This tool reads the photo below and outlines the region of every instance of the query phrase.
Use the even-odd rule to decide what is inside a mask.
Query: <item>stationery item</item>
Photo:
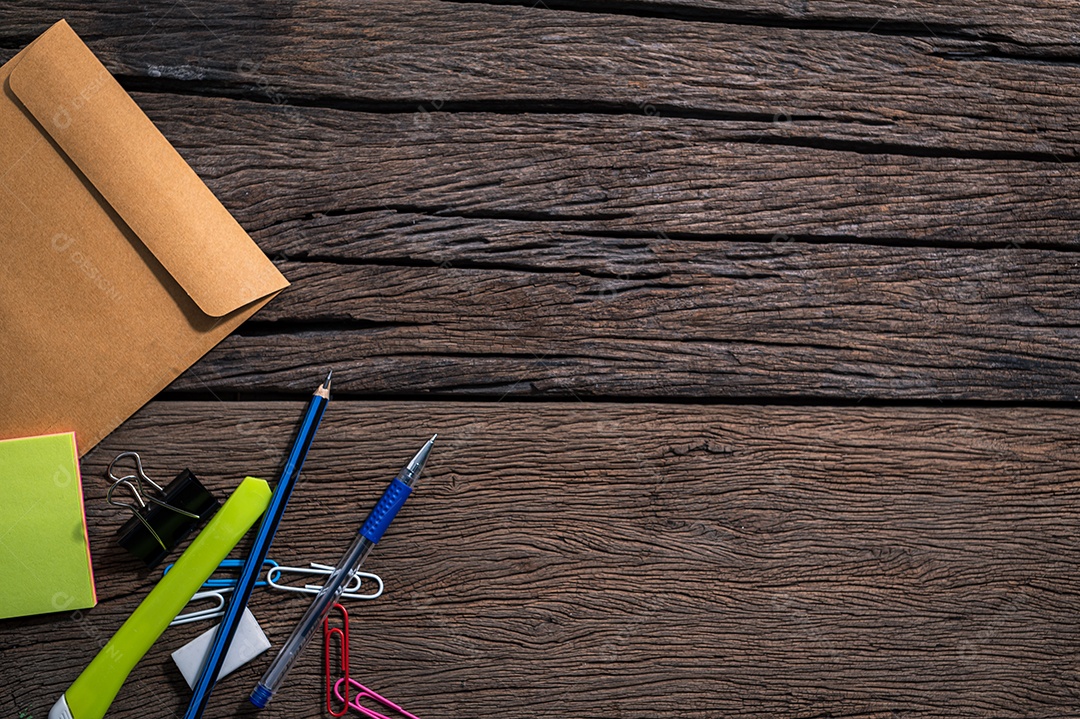
[[[217,578],[212,576],[203,583],[202,588],[232,588],[236,586],[238,580],[234,578],[221,577]],[[241,559],[226,559],[220,563],[215,572],[224,569],[241,569],[246,561]],[[267,567],[271,570],[277,567],[278,563],[271,559],[263,559],[262,565]],[[267,580],[255,581],[254,587],[263,587],[268,585]],[[174,565],[168,564],[163,571],[163,575],[168,573]]]
[[[270,647],[270,643],[251,611],[245,608],[217,679],[219,680],[263,653]],[[209,629],[190,642],[173,652],[171,656],[184,677],[189,687],[193,687],[199,670],[205,660],[217,626]]]
[[[179,625],[217,618],[224,615],[224,608],[227,602],[226,594],[231,593],[236,583],[236,579],[212,578],[203,583],[204,591],[197,592],[188,604],[208,600],[215,603],[210,607],[178,615],[169,626]],[[312,594],[316,594],[322,589],[321,585],[307,584],[303,586],[294,586],[280,583],[281,574],[314,575],[329,576],[333,571],[333,567],[312,562],[309,568],[296,568],[281,566],[267,558],[262,565],[272,565],[266,570],[265,580],[257,581],[255,587],[267,586],[280,591]],[[339,597],[344,598],[367,600],[377,599],[384,592],[384,586],[380,576],[367,572],[355,572]],[[374,591],[367,593],[359,593],[364,578],[372,581],[378,586]],[[218,567],[241,567],[241,560],[226,560]]]
[[[296,482],[330,397],[331,372],[313,394],[306,408],[291,449],[283,467],[266,515],[260,525],[253,546],[243,567],[220,626],[216,633],[205,663],[193,688],[193,696],[185,714],[185,719],[199,719],[205,709],[242,612],[246,606]]]
[[[177,615],[175,619],[167,626],[176,626],[215,619],[225,615],[225,606],[228,599],[226,595],[231,593],[237,584],[237,580],[211,577],[202,584],[203,592],[195,592],[188,603],[209,599],[215,602],[213,607]],[[244,566],[244,559],[226,559],[217,566],[218,569],[239,569]],[[278,566],[278,562],[271,559],[264,559],[261,564],[268,565],[272,568]],[[266,581],[255,582],[255,586],[267,586]],[[167,574],[174,565],[167,565],[163,574]],[[225,656],[225,663],[229,664],[229,655],[233,652],[228,652]],[[222,670],[222,674],[218,675],[218,680],[229,672]],[[201,660],[198,666],[194,666],[197,671],[202,664]],[[193,682],[188,681],[188,687]]]
[[[340,603],[334,603],[323,620],[324,636],[324,658],[326,697],[326,706],[328,713],[336,717],[344,716],[348,712],[350,686],[348,682],[349,678],[349,620],[347,611]],[[338,646],[339,661],[338,670],[344,682],[344,695],[337,698],[344,704],[340,709],[335,709],[332,701],[333,697],[334,680],[331,657],[332,649],[335,639]],[[330,618],[335,609],[341,614],[341,626],[330,627]]]
[[[48,719],[101,719],[130,672],[199,587],[266,509],[270,501],[270,488],[264,480],[248,477],[239,486],[181,556],[173,570],[157,584],[50,710]]]
[[[137,452],[124,452],[114,458],[107,469],[107,475],[113,482],[105,496],[109,503],[129,510],[133,516],[116,531],[116,542],[152,568],[162,561],[198,524],[207,519],[218,509],[219,502],[198,480],[190,470],[185,469],[168,485],[163,488],[146,475],[142,467],[141,458]],[[115,473],[118,464],[130,459],[134,466],[133,473],[118,477]],[[125,489],[132,500],[127,502],[118,500],[113,496],[118,489]]]
[[[228,594],[235,588],[237,579],[223,578],[215,578],[211,576],[201,586],[202,591],[197,592],[189,599],[189,604],[207,600],[215,602],[214,606],[177,615],[170,624],[171,627],[216,618],[223,616]],[[237,569],[242,567],[245,560],[235,559],[226,559],[221,562],[215,571],[223,569]],[[263,564],[273,567],[278,564],[272,560],[266,559]],[[267,586],[267,581],[257,581],[254,587]],[[164,568],[163,575],[168,573],[174,565],[170,564]],[[230,672],[224,672],[219,677],[227,674]],[[229,661],[227,652],[226,663]]]
[[[169,626],[175,626],[219,618],[224,615],[227,601],[226,595],[233,591],[233,586],[197,592],[189,599],[189,604],[209,600],[216,603],[211,607],[179,614],[172,621]]]
[[[287,673],[298,656],[341,593],[349,576],[358,569],[379,540],[409,496],[416,481],[422,471],[437,435],[434,435],[394,478],[365,521],[356,537],[319,593],[315,598],[249,697],[255,707],[264,708],[281,685]]]
[[[0,441],[0,618],[88,608],[97,604],[85,519],[75,437],[72,433]]]
[[[280,583],[281,574],[291,574],[303,576],[319,576],[328,577],[334,573],[335,568],[327,565],[311,562],[308,568],[297,568],[281,566],[274,567],[267,571],[266,578],[269,586],[280,591],[310,594],[316,595],[323,589],[323,585],[313,584],[306,584],[302,587]],[[381,596],[384,590],[384,583],[378,575],[368,572],[355,571],[351,573],[338,598],[344,598],[366,600],[374,600]],[[372,581],[378,586],[375,590],[368,593],[359,593],[365,579]]]
[[[364,698],[377,703],[401,716],[411,719],[419,719],[417,716],[405,710],[401,707],[353,679],[342,678],[337,680],[334,689],[334,694],[339,701],[346,701],[347,691],[342,691],[343,686],[351,686],[355,693],[350,701],[346,702],[346,706],[369,719],[392,719],[386,715],[368,708],[360,702]]]
[[[0,352],[0,438],[75,430],[83,454],[289,284],[65,21],[59,21],[0,68],[0,294],[4,352]]]
[[[349,669],[349,616],[344,607],[339,604],[334,604],[330,612],[323,621],[324,635],[324,659],[326,690],[326,708],[331,715],[337,717],[344,716],[350,708],[370,719],[391,719],[385,715],[368,708],[361,704],[361,698],[373,701],[409,719],[419,718],[350,677]],[[333,676],[331,655],[334,643],[338,645],[338,671],[342,675],[335,680]],[[330,616],[335,609],[339,611],[341,618],[340,626],[330,627]],[[341,703],[341,708],[334,708],[334,697]],[[350,690],[356,690],[355,696],[350,700]]]

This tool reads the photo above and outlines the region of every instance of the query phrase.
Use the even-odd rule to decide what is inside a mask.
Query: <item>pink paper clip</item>
[[[340,627],[330,627],[330,618],[329,613],[323,621],[324,631],[324,650],[327,711],[334,717],[341,717],[346,714],[350,706],[347,685],[345,695],[337,694],[338,699],[345,703],[338,711],[333,707],[331,687],[335,686],[333,677],[331,659],[331,649],[334,637],[338,637],[340,669],[342,676],[337,683],[350,680],[349,673],[349,624],[347,610],[341,605],[336,603],[331,606],[330,614],[335,610],[340,611],[342,622]]]
[[[393,719],[383,714],[363,706],[360,702],[362,698],[367,698],[408,719],[420,719],[414,715],[351,678],[343,677],[334,684],[334,693],[339,700],[346,702],[347,707],[370,719]],[[357,691],[351,702],[346,699],[350,686]],[[348,682],[344,696],[341,691],[341,685]]]

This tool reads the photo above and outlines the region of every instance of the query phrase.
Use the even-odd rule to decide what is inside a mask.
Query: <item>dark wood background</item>
[[[337,390],[271,555],[282,563],[335,560],[389,477],[433,431],[441,437],[419,489],[368,564],[386,579],[385,597],[353,608],[353,674],[421,717],[1043,717],[1080,716],[1080,444],[1076,438],[1080,387],[1080,173],[1080,7],[1063,0],[868,3],[864,0],[304,1],[16,2],[0,5],[0,55],[4,60],[64,16],[294,284],[86,457],[83,466],[100,606],[83,613],[0,622],[0,717],[40,718],[155,582],[110,541],[123,518],[103,505],[103,468],[117,451],[137,449],[160,478],[188,466],[223,493],[247,473],[273,478],[305,397],[331,366]],[[190,695],[167,655],[207,626],[171,629],[130,677],[110,717],[179,717]],[[310,648],[267,717],[323,717],[319,649]],[[219,684],[207,717],[254,716],[243,701],[269,660],[265,656]],[[260,591],[251,606],[277,646],[302,612],[305,600]]]

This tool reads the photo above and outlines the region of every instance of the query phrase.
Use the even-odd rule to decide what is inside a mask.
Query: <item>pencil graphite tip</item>
[[[332,371],[330,369],[323,383],[317,387],[314,393],[314,396],[320,397],[327,401],[330,399],[330,390]]]

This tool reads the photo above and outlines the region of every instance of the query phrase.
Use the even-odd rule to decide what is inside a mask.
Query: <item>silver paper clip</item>
[[[151,534],[162,548],[166,549],[165,543],[139,510],[146,508],[148,501],[193,519],[200,519],[200,516],[174,506],[154,496],[153,492],[165,497],[165,490],[145,474],[141,463],[141,459],[138,453],[129,451],[118,454],[108,465],[107,475],[113,481],[106,495],[106,501],[111,505],[129,510]],[[117,463],[126,458],[134,458],[135,473],[120,477],[113,475],[113,469]],[[125,502],[114,499],[113,494],[120,487],[126,489],[133,498],[134,502]]]
[[[195,593],[189,602],[211,600],[215,602],[214,606],[208,608],[177,615],[169,626],[176,626],[205,620],[218,618],[224,615],[226,602],[225,593],[233,591],[233,587],[224,587]]]
[[[334,567],[312,562],[308,568],[296,568],[281,566],[272,567],[267,571],[266,578],[268,585],[273,588],[282,591],[312,594],[316,594],[322,589],[322,585],[312,584],[306,584],[302,587],[283,584],[279,581],[282,573],[306,576],[328,576],[334,572]],[[339,597],[357,599],[370,600],[378,598],[384,592],[384,586],[380,577],[376,574],[358,571],[353,573]],[[377,583],[377,590],[368,594],[358,593],[363,579],[369,579]]]
[[[213,606],[177,615],[169,626],[174,626],[218,618],[224,615],[227,599],[225,594],[233,590],[234,586],[227,586],[223,583],[231,583],[235,585],[235,580],[223,579],[210,579],[202,585],[205,589],[194,594],[189,603],[208,600],[214,602]],[[316,594],[322,589],[321,585],[311,584],[296,586],[281,583],[281,574],[307,576],[327,576],[334,571],[333,567],[317,563],[310,563],[309,568],[296,568],[280,566],[271,560],[266,560],[263,564],[269,564],[265,580],[258,581],[255,586],[266,586],[279,591]],[[354,572],[339,597],[352,599],[371,600],[378,598],[384,592],[384,583],[378,575],[366,572]],[[376,582],[377,590],[365,594],[359,593],[363,580],[370,580]],[[237,567],[242,564],[242,560],[224,560],[220,566],[227,568]],[[172,565],[168,565],[165,570],[166,574]]]

